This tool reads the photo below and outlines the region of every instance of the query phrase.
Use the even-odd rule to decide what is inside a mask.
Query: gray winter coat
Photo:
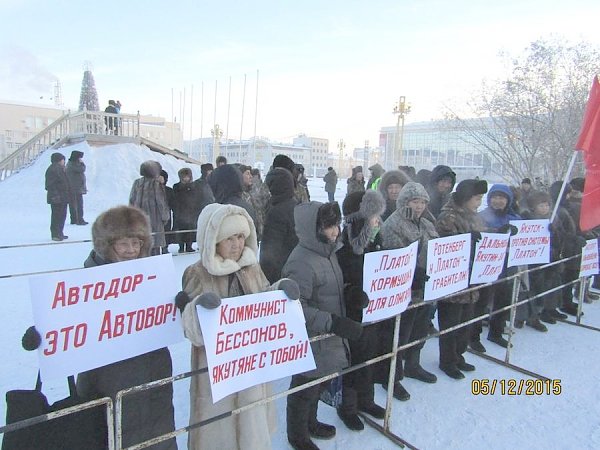
[[[282,271],[282,276],[296,280],[300,289],[300,298],[305,316],[308,335],[313,336],[331,332],[332,314],[346,316],[343,294],[344,285],[342,272],[336,256],[337,244],[327,244],[318,240],[316,231],[318,210],[322,203],[314,202],[297,205],[294,211],[295,227],[299,242],[290,255]],[[347,343],[340,337],[335,336],[322,340],[311,343],[317,369],[303,374],[308,377],[319,377],[339,370],[348,366],[348,358]]]

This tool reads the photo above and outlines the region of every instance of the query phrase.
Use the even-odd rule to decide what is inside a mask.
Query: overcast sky
[[[0,100],[52,104],[54,79],[62,83],[64,107],[77,109],[85,61],[91,62],[102,110],[110,99],[121,100],[124,112],[160,115],[170,120],[174,116],[184,123],[184,138],[207,136],[215,122],[232,138],[253,136],[256,116],[256,134],[280,141],[290,141],[298,132],[329,139],[332,151],[343,138],[348,150],[363,146],[366,139],[376,147],[380,127],[396,125],[392,110],[401,94],[412,104],[406,123],[442,117],[442,102],[459,102],[480,85],[482,78],[492,78],[502,71],[498,54],[502,49],[516,55],[538,38],[558,35],[573,42],[585,40],[600,46],[599,0],[544,1],[532,0],[477,1],[409,0],[371,1],[333,0],[214,2],[184,0],[169,2],[152,0],[112,2],[0,0]],[[242,91],[246,75],[246,96]],[[215,120],[215,85],[217,102]]]

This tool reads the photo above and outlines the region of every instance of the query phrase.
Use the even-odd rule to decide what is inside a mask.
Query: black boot
[[[309,433],[311,437],[319,439],[330,439],[336,436],[336,430],[335,426],[317,421],[309,425]]]
[[[462,379],[465,377],[463,373],[454,365],[448,366],[444,366],[440,365],[439,368],[447,375],[452,378],[457,380]]]
[[[319,447],[317,446],[309,439],[308,438],[303,440],[295,439],[289,439],[288,437],[288,441],[294,450],[319,450]]]
[[[481,344],[480,340],[474,340],[469,342],[469,347],[473,350],[480,353],[485,353],[486,351],[485,347]]]
[[[180,245],[179,243],[179,248],[178,252],[180,253],[184,253],[185,251],[184,245],[182,242]]]
[[[340,418],[347,428],[354,431],[360,431],[364,429],[364,425],[363,423],[357,414],[343,412],[342,409],[338,408],[337,413]]]
[[[566,303],[561,307],[560,308],[561,311],[569,315],[577,316],[577,304],[571,301],[572,302]],[[583,311],[582,314],[583,316]]]
[[[568,318],[568,315],[564,314],[560,312],[554,308],[550,309],[544,311],[547,311],[549,315],[555,319],[559,319],[563,320]]]
[[[374,403],[369,404],[371,405],[359,406],[359,410],[368,414],[375,418],[379,419],[383,419],[385,416],[385,409],[382,407]]]
[[[458,363],[457,364],[457,368],[461,371],[469,371],[467,372],[473,371],[475,370],[475,366],[466,362],[467,361],[462,361]]]
[[[508,348],[508,341],[501,336],[503,335],[489,334],[488,335],[487,339],[490,341],[495,343],[500,346],[504,348]]]
[[[546,323],[551,324],[556,324],[557,322],[555,318],[551,314],[548,310],[543,310],[540,315],[540,320]]]
[[[192,245],[191,243],[186,243],[185,246],[185,252],[194,252],[194,248],[193,250]]]
[[[393,397],[398,400],[403,401],[407,401],[410,399],[410,395],[407,390],[403,387],[399,381],[396,381],[394,384],[393,393]],[[385,390],[389,389],[387,384],[382,384],[382,386]]]
[[[542,332],[546,332],[548,331],[547,327],[543,324],[541,323],[539,319],[531,319],[526,321],[527,325],[538,331]]]
[[[434,374],[427,371],[419,365],[413,367],[405,367],[405,376],[411,378],[416,379],[423,382],[432,384],[437,382],[437,378]]]

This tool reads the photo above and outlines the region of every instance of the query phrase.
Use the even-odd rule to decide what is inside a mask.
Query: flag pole
[[[557,213],[558,208],[560,204],[560,200],[562,197],[569,179],[571,173],[574,166],[575,161],[578,155],[578,151],[573,151],[573,155],[563,181],[559,194],[550,219],[550,223],[553,223]]]

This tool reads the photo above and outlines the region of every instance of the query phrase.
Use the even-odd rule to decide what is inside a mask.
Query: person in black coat
[[[83,219],[83,195],[87,193],[86,180],[85,174],[86,166],[82,159],[84,155],[84,152],[73,150],[66,166],[66,172],[70,188],[71,198],[69,205],[71,224],[80,225],[85,225],[89,224]]]
[[[381,250],[381,237],[378,231],[380,226],[380,216],[385,208],[385,201],[379,191],[370,190],[353,192],[345,197],[342,208],[344,215],[344,228],[342,232],[342,247],[336,252],[343,275],[345,288],[344,295],[347,317],[357,322],[362,322],[364,308],[368,303],[368,296],[363,290],[363,275],[364,253]],[[365,427],[358,415],[358,411],[363,411],[379,419],[384,417],[386,410],[374,402],[374,366],[371,365],[342,376],[342,402],[337,411],[344,424],[351,430],[361,430]],[[378,356],[383,322],[380,322],[363,327],[363,332],[359,340],[349,341],[351,364],[356,365]]]
[[[67,213],[67,206],[70,200],[70,192],[68,180],[65,169],[65,156],[60,153],[53,153],[51,156],[51,164],[46,171],[45,176],[45,188],[47,192],[47,202],[51,207],[51,221],[50,225],[51,237],[53,241],[61,241],[68,238],[63,232]]]
[[[160,172],[159,181],[164,188],[167,201],[167,205],[170,211],[169,215],[169,219],[164,226],[165,236],[165,241],[166,245],[162,249],[162,254],[168,253],[168,245],[172,243],[176,242],[174,235],[169,233],[173,230],[172,212],[174,208],[174,193],[171,187],[167,186],[168,178],[168,174],[163,168]]]
[[[173,215],[174,229],[179,231],[184,230],[196,230],[199,213],[200,201],[200,194],[196,186],[193,182],[192,172],[190,168],[183,168],[178,171],[180,181],[173,185],[174,200],[173,207],[174,214]],[[179,244],[179,252],[193,252],[192,244],[195,239],[195,231],[177,234],[177,241]]]
[[[294,195],[294,184],[292,174],[284,168],[275,168],[269,173],[271,174],[266,183],[271,195],[267,208],[263,232],[263,239],[261,243],[260,260],[261,268],[271,284],[281,278],[281,270],[287,260],[290,253],[299,242],[295,232],[294,209],[298,202]]]
[[[111,116],[109,117],[105,117],[105,119],[107,134],[118,135],[118,118]],[[104,113],[117,114],[121,111],[117,108],[117,103],[113,100],[109,100],[109,105],[105,108]]]
[[[252,205],[245,201],[242,196],[243,192],[243,182],[241,173],[234,165],[226,164],[216,168],[212,173],[208,181],[216,202],[222,204],[230,204],[245,208],[255,224],[256,218],[256,213]]]
[[[445,165],[437,165],[432,171],[428,182],[425,186],[430,197],[430,201],[428,207],[429,212],[432,214],[434,219],[437,219],[443,206],[450,200],[450,195],[456,182],[456,173],[449,167]]]

